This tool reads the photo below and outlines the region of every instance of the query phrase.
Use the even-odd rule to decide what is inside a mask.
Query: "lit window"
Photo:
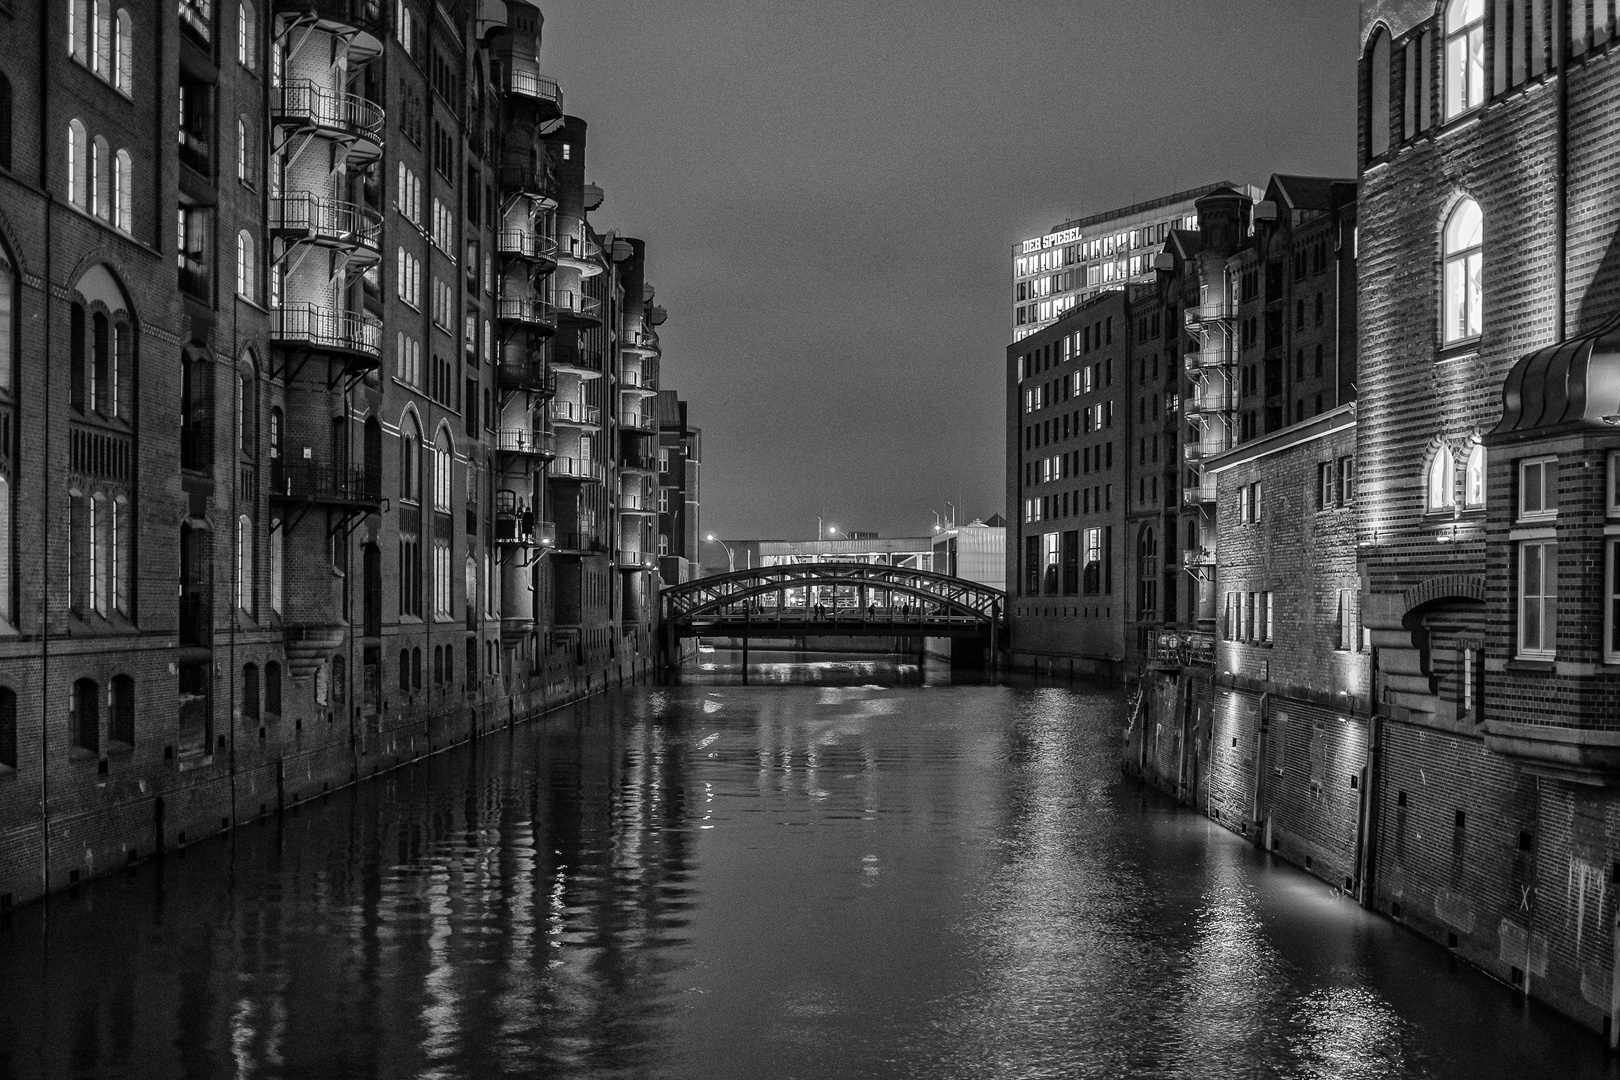
[[[1455,469],[1453,456],[1448,448],[1443,446],[1438,449],[1429,465],[1426,484],[1426,509],[1431,512],[1451,510],[1455,505]]]
[[[131,232],[132,208],[132,166],[130,156],[126,150],[121,149],[116,152],[113,161],[113,193],[112,220],[115,227],[126,233]]]
[[[1521,461],[1519,467],[1519,515],[1520,520],[1550,518],[1556,516],[1557,510],[1556,475],[1556,458],[1540,458]]]
[[[1468,509],[1482,507],[1485,502],[1485,451],[1482,443],[1474,442],[1468,456],[1465,467],[1464,504]]]
[[[253,239],[247,231],[243,230],[237,236],[237,267],[236,290],[238,295],[245,299],[252,300],[255,296],[256,259]]]
[[[1483,104],[1485,91],[1484,68],[1484,0],[1450,0],[1447,6],[1445,20],[1446,41],[1445,48],[1445,117],[1448,121]]]
[[[121,8],[117,13],[114,29],[114,62],[113,81],[116,88],[127,96],[132,96],[133,52],[133,31],[131,18],[127,10]]]
[[[1444,286],[1443,339],[1448,344],[1478,337],[1482,331],[1482,216],[1478,204],[1473,199],[1463,199],[1453,210],[1444,228]]]
[[[88,159],[89,153],[87,133],[82,123],[74,118],[69,125],[67,152],[67,191],[68,201],[82,209],[86,209],[88,202]]]
[[[1530,541],[1519,544],[1519,615],[1518,656],[1550,658],[1555,652],[1557,621],[1557,544],[1551,541]]]

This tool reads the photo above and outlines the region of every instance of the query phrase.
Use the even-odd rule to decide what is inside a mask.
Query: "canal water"
[[[877,658],[757,664],[744,688],[725,654],[704,654],[681,686],[627,689],[425,762],[13,914],[0,934],[0,1076],[257,1077],[995,1078],[1006,1077],[1611,1077],[1617,1070],[1598,1040],[1205,820],[1120,776],[1116,754],[1125,701],[1114,687],[961,685]]]

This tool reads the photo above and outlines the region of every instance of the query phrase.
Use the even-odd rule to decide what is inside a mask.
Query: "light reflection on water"
[[[718,653],[682,685],[624,692],[428,762],[263,825],[18,913],[0,937],[0,1076],[393,1077],[1339,1077],[1614,1076],[1599,1043],[1339,895],[1119,775],[1115,756],[1123,702],[1118,691],[1084,687],[948,686],[945,672],[871,658],[824,658],[802,666],[767,654],[741,687]]]

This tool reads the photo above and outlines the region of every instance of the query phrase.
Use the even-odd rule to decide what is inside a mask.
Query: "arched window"
[[[281,666],[278,661],[271,660],[265,665],[264,674],[264,704],[265,712],[273,716],[279,716],[282,710],[281,695]]]
[[[434,469],[434,504],[436,510],[446,513],[451,512],[451,477],[452,441],[448,429],[440,428],[433,451]]]
[[[0,687],[0,767],[17,769],[17,700],[15,692],[10,687]]]
[[[1464,505],[1468,508],[1477,508],[1485,505],[1485,481],[1486,453],[1482,443],[1475,441],[1472,446],[1465,464]]]
[[[126,150],[121,149],[116,152],[113,160],[112,205],[112,222],[116,228],[126,233],[132,231],[132,168],[130,156]]]
[[[8,395],[12,392],[15,355],[17,277],[15,271],[4,250],[0,248],[0,394]]]
[[[70,203],[82,209],[87,209],[89,197],[88,185],[89,155],[88,137],[84,125],[76,118],[69,123],[67,151],[67,198]]]
[[[239,117],[237,127],[237,179],[244,184],[248,182],[248,153],[247,124],[245,118]]]
[[[244,355],[238,378],[237,411],[237,424],[239,435],[239,449],[243,454],[257,455],[257,422],[259,413],[258,392],[258,383],[250,352]]]
[[[1448,0],[1445,16],[1445,57],[1444,64],[1445,120],[1450,120],[1483,104],[1485,89],[1484,66],[1484,22],[1485,0]]]
[[[399,687],[402,692],[409,692],[411,688],[410,671],[410,650],[402,649],[399,656]]]
[[[380,548],[374,542],[363,545],[363,578],[362,587],[363,617],[363,634],[368,637],[376,637],[381,635],[382,607],[381,561]]]
[[[113,81],[116,88],[127,96],[132,97],[133,55],[134,50],[132,21],[127,9],[118,9],[114,31],[114,68]]]
[[[13,573],[12,534],[12,508],[10,482],[7,476],[0,472],[0,631],[15,627],[15,615],[13,609],[12,577]]]
[[[135,741],[135,681],[128,675],[120,674],[111,679],[110,692],[109,740],[131,747]]]
[[[420,501],[421,494],[420,481],[420,452],[421,434],[413,413],[408,417],[402,426],[404,430],[401,440],[401,460],[400,471],[401,483],[400,494],[402,499]]]
[[[249,662],[244,665],[242,671],[242,714],[245,718],[257,720],[260,714],[259,681],[259,672],[256,664]]]
[[[88,63],[90,35],[90,0],[68,0],[68,24],[67,45],[69,54],[82,63]]]
[[[256,262],[254,240],[247,230],[238,232],[236,248],[237,265],[236,272],[236,290],[239,296],[249,300],[256,299]]]
[[[1368,152],[1370,157],[1377,158],[1388,152],[1390,139],[1390,90],[1391,42],[1388,32],[1381,27],[1376,32],[1368,58],[1368,94],[1367,120]]]
[[[90,0],[90,63],[93,71],[105,78],[110,77],[111,69],[112,43],[110,0]]]
[[[435,685],[441,685],[444,681],[444,673],[443,650],[442,646],[435,646],[433,652],[433,680]]]
[[[445,681],[449,683],[454,681],[454,652],[452,646],[446,645],[444,648],[444,673]]]
[[[1455,506],[1455,469],[1453,455],[1449,449],[1443,446],[1435,452],[1429,466],[1426,481],[1426,509],[1431,512],[1449,510]]]
[[[97,492],[89,499],[88,540],[89,545],[90,599],[90,609],[105,616],[109,611],[110,558],[110,515],[107,498],[102,494]]]
[[[1158,553],[1154,531],[1151,526],[1144,528],[1139,538],[1138,551],[1138,616],[1144,617],[1157,611]]]
[[[420,648],[413,648],[411,652],[411,681],[412,689],[418,690],[422,688],[423,680],[423,674],[422,653]]]
[[[256,67],[256,58],[257,44],[256,33],[257,27],[255,6],[248,0],[240,0],[238,7],[237,55],[239,64],[252,70]]]
[[[465,641],[465,654],[464,677],[470,681],[477,679],[478,659],[477,639],[469,636]]]
[[[93,679],[82,678],[74,682],[72,695],[73,735],[75,747],[94,752],[100,751],[99,699],[99,686]]]
[[[1448,345],[1480,336],[1482,329],[1482,215],[1478,204],[1472,198],[1463,198],[1448,217],[1443,234],[1444,281],[1443,341]]]
[[[250,616],[254,615],[254,559],[252,525],[250,518],[244,514],[238,518],[236,544],[237,601],[238,608]]]
[[[283,610],[284,576],[284,526],[281,518],[272,518],[270,530],[267,537],[267,552],[269,576],[269,603],[272,611],[279,613]]]

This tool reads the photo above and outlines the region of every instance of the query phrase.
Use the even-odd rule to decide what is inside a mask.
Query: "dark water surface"
[[[917,685],[915,668],[854,661],[757,667],[747,688],[724,670],[693,671],[683,686],[625,690],[363,786],[15,914],[0,935],[0,1076],[263,1077],[1200,1077],[1615,1077],[1600,1040],[1548,1013],[1212,824],[1121,778],[1115,758],[1124,700],[1114,689]]]

